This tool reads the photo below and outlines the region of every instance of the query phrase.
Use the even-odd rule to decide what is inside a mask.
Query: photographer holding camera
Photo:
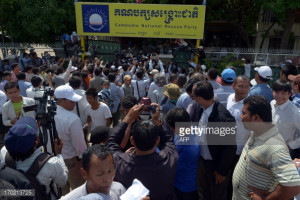
[[[173,183],[175,175],[178,156],[173,140],[173,136],[166,131],[159,120],[160,109],[158,104],[151,104],[156,107],[155,113],[151,113],[152,117],[152,120],[138,120],[131,128],[131,134],[130,141],[135,148],[124,153],[120,147],[125,132],[129,124],[132,124],[145,109],[145,105],[141,104],[132,107],[121,123],[116,126],[112,131],[110,136],[106,144],[114,152],[113,156],[116,170],[115,180],[123,184],[127,188],[131,185],[133,180],[136,178],[140,180],[146,188],[150,189],[150,199],[156,200],[157,199],[174,199]],[[160,152],[156,152],[156,147],[160,148]]]
[[[164,74],[165,73],[164,69],[163,64],[160,59],[158,54],[154,53],[152,53],[150,57],[149,66],[149,70],[151,70],[156,69],[160,71],[160,73]]]

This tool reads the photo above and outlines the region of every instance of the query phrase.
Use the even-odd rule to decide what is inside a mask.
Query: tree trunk
[[[283,49],[287,49],[288,47],[289,40],[292,29],[292,27],[295,21],[295,16],[296,10],[294,9],[288,9],[287,12],[286,24],[284,28],[283,33],[281,37],[281,41],[280,48]]]
[[[229,22],[230,23],[234,25],[237,29],[238,30],[240,35],[243,39],[245,42],[247,46],[247,48],[251,48],[251,43],[249,37],[249,36],[246,31],[244,27],[240,25],[235,23]]]
[[[263,36],[260,46],[259,50],[260,49],[261,50],[264,43],[265,39],[268,35],[270,31],[275,24],[277,22],[273,21],[270,27],[268,28]]]

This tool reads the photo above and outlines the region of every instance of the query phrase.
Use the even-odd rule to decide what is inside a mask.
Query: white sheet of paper
[[[133,183],[128,189],[120,198],[122,200],[141,200],[141,199],[149,194],[149,190],[137,179],[135,179],[134,178]]]

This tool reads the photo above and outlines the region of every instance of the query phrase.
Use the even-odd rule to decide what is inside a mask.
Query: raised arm
[[[124,137],[125,132],[128,126],[128,124],[132,124],[138,117],[141,114],[143,105],[137,105],[133,106],[125,117],[122,121],[122,122],[112,129],[111,134],[106,143],[106,144],[113,152],[120,151],[121,151],[121,147],[120,146]]]

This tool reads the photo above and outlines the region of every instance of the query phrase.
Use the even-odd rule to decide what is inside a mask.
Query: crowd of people
[[[119,59],[105,65],[102,59],[85,57],[83,60],[73,57],[69,59],[57,58],[55,65],[49,65],[47,58],[38,58],[36,53],[28,54],[24,52],[19,58],[11,62],[6,60],[1,63],[0,108],[1,119],[0,128],[0,141],[3,146],[0,153],[0,177],[1,189],[24,189],[35,188],[35,199],[60,199],[64,200],[83,199],[108,199],[115,200],[132,192],[136,193],[135,199],[152,200],[189,200],[294,199],[300,191],[300,177],[297,170],[300,164],[300,80],[297,67],[288,63],[282,66],[279,79],[270,87],[269,83],[273,76],[272,69],[268,66],[254,67],[255,77],[250,78],[250,61],[245,62],[245,74],[238,75],[234,66],[228,66],[219,73],[219,69],[206,67],[192,62],[185,67],[179,68],[172,62],[164,63],[156,53],[149,54],[148,60],[138,60],[131,55],[127,60]],[[43,126],[39,105],[43,105],[46,113],[51,111],[47,107],[52,106],[54,101],[56,110],[53,118],[57,135],[47,141],[53,145],[52,150],[41,142],[43,133],[47,134],[51,131]],[[232,130],[231,134],[212,134],[207,127],[220,130]],[[194,123],[198,128],[191,132],[180,133],[179,130]],[[144,186],[148,192],[136,195]],[[46,104],[41,100],[46,96],[48,100]],[[139,184],[132,184],[137,179]],[[129,190],[134,186],[136,190]]]

